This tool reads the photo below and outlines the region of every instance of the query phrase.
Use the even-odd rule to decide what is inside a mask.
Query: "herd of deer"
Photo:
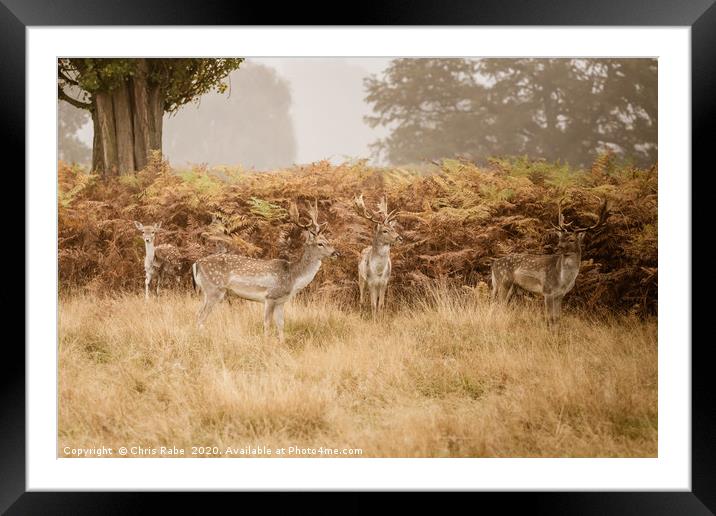
[[[203,294],[204,299],[198,314],[197,323],[201,329],[212,308],[230,291],[242,298],[264,304],[264,334],[269,335],[272,318],[275,324],[280,342],[284,340],[284,304],[313,280],[321,265],[322,260],[339,256],[324,234],[326,223],[318,223],[318,204],[308,205],[308,222],[302,222],[297,205],[291,202],[289,213],[291,222],[302,229],[305,237],[302,254],[297,260],[269,259],[257,259],[223,252],[199,259],[192,266],[193,281]],[[602,201],[594,224],[586,227],[574,227],[572,222],[566,224],[562,213],[562,198],[558,207],[558,225],[553,225],[560,236],[555,254],[512,254],[494,260],[491,272],[493,300],[508,301],[517,287],[544,297],[546,319],[550,323],[555,323],[560,316],[562,299],[573,287],[580,268],[582,243],[585,233],[604,224],[608,214],[606,200]],[[389,211],[385,197],[378,203],[376,212],[367,208],[362,195],[354,199],[354,206],[358,214],[374,224],[373,244],[363,249],[358,267],[358,278],[361,306],[364,300],[365,290],[369,292],[373,318],[383,308],[386,290],[391,274],[390,246],[403,240],[395,226],[398,210]],[[155,236],[162,224],[144,225],[135,221],[135,225],[142,233],[146,250],[145,263],[145,295],[148,299],[151,282],[156,277],[156,293],[163,277],[169,275],[177,277],[181,256],[176,247],[170,244],[154,245]]]

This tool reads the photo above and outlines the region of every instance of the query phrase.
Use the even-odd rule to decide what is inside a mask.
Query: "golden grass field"
[[[389,311],[376,323],[354,306],[300,297],[286,305],[286,344],[262,336],[261,305],[235,299],[217,306],[202,333],[193,323],[201,300],[195,294],[166,292],[145,302],[142,295],[128,294],[111,297],[62,296],[59,311],[59,457],[65,447],[182,447],[188,457],[192,446],[215,446],[220,450],[245,447],[361,448],[363,457],[654,457],[657,453],[657,319],[570,313],[568,295],[565,301],[566,313],[556,333],[544,324],[538,299],[519,300],[509,306],[492,305],[483,289],[437,289],[407,306],[388,296]]]

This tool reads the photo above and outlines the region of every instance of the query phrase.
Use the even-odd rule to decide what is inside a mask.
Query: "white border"
[[[57,28],[33,27],[27,29],[27,256],[27,483],[28,490],[99,489],[329,489],[368,489],[593,490],[690,490],[690,169],[690,31],[689,27],[661,28],[274,28]],[[187,459],[56,459],[56,202],[54,185],[56,176],[56,56],[236,56],[259,57],[306,56],[608,56],[659,57],[659,140],[660,146],[659,241],[659,456],[655,459]]]

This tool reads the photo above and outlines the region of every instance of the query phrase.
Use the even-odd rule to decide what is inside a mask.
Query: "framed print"
[[[329,18],[300,27],[290,10],[278,12],[219,3],[126,4],[115,12],[87,3],[5,2],[2,8],[6,138],[27,172],[26,371],[6,374],[3,507],[18,515],[53,503],[75,512],[138,502],[127,491],[468,491],[504,500],[490,491],[526,491],[518,501],[547,512],[558,503],[576,512],[704,513],[713,510],[713,411],[704,345],[691,339],[691,166],[704,160],[713,114],[715,8],[710,2],[630,4],[495,4],[492,11],[417,5],[408,12],[389,2],[345,26]]]

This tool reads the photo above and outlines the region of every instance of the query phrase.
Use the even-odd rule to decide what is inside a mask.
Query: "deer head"
[[[565,222],[562,210],[562,205],[565,197],[562,197],[558,204],[558,225],[552,225],[558,231],[559,237],[559,241],[557,247],[558,254],[581,253],[581,246],[586,232],[597,228],[601,226],[605,223],[608,216],[607,203],[606,199],[600,199],[601,203],[598,213],[589,215],[595,219],[595,223],[589,226],[583,227],[577,227],[573,226],[573,221]]]
[[[298,207],[295,201],[291,203],[289,209],[289,217],[291,222],[303,230],[305,235],[304,254],[311,258],[319,260],[328,257],[336,258],[339,254],[332,246],[323,233],[328,222],[318,223],[318,209],[316,200],[313,205],[308,205],[307,213],[309,217],[309,221],[305,223],[301,221]]]
[[[149,225],[144,225],[138,221],[134,221],[135,227],[142,233],[145,244],[153,244],[155,239],[156,233],[161,227],[161,222]]]
[[[354,198],[354,207],[359,215],[368,220],[376,224],[374,238],[379,245],[389,245],[403,240],[401,235],[397,231],[395,227],[395,220],[399,214],[398,209],[388,212],[387,200],[384,195],[377,205],[377,211],[373,212],[366,207],[362,192],[361,195]]]

